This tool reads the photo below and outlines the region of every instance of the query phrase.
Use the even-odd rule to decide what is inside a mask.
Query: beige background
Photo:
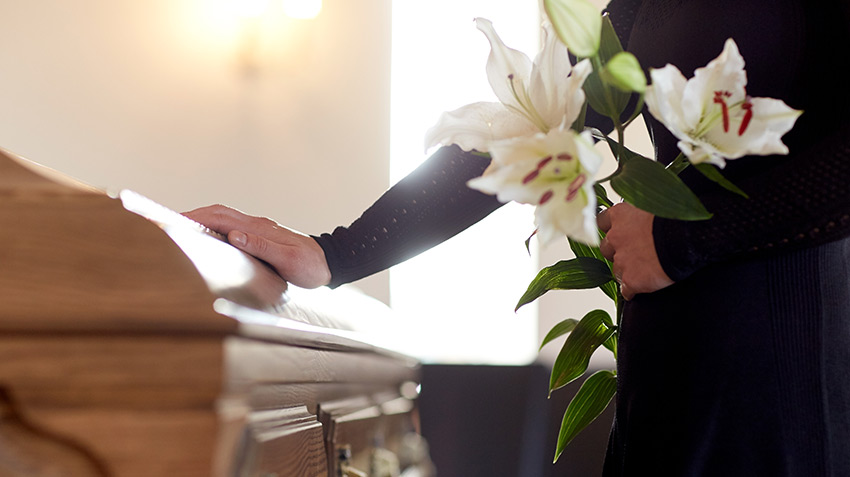
[[[321,16],[310,21],[280,20],[274,25],[240,23],[214,10],[215,0],[77,0],[69,3],[56,0],[1,1],[0,6],[0,146],[104,189],[130,188],[178,211],[220,201],[256,215],[266,215],[306,233],[319,233],[349,223],[389,185],[390,74],[391,4],[389,0],[325,0]],[[547,295],[540,303],[540,333],[567,316],[585,311],[600,299],[598,292]],[[381,300],[388,301],[387,272],[357,283],[363,290]],[[540,255],[544,266],[571,255],[565,247],[550,247]],[[554,348],[543,357],[553,358]]]

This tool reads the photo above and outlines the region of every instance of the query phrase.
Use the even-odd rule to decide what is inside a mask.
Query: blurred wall
[[[213,203],[225,203],[253,214],[268,216],[306,233],[320,233],[340,224],[348,224],[388,186],[391,10],[389,0],[325,0],[319,17],[309,20],[292,20],[283,15],[278,2],[272,2],[263,16],[251,17],[248,0],[77,0],[70,2],[55,0],[0,1],[0,146],[103,189],[130,188],[178,211]],[[386,273],[357,284],[386,302],[388,294]]]
[[[324,0],[320,16],[311,20],[289,20],[279,9],[280,2],[270,2],[268,11],[259,17],[246,16],[233,5],[251,5],[252,0],[77,0],[71,3],[57,0],[1,1],[0,6],[0,146],[104,189],[130,188],[180,212],[210,203],[225,203],[252,214],[268,216],[305,233],[320,233],[350,222],[389,186],[391,0]],[[580,318],[585,312],[609,302],[598,290],[549,293],[538,301],[540,338],[556,323],[567,317]],[[356,283],[359,288],[385,302],[389,299],[387,271]],[[572,256],[567,244],[557,244],[540,251],[541,267]],[[561,346],[553,344],[543,349],[542,360],[551,363]],[[609,354],[602,352],[603,365],[610,363]]]

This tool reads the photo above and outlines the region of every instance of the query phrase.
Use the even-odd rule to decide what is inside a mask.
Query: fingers
[[[246,215],[235,209],[221,205],[213,205],[196,209],[188,212],[184,212],[183,215],[215,231],[226,235],[235,229],[247,229],[247,224],[252,217]]]
[[[227,235],[236,230],[275,240],[276,235],[286,235],[284,228],[272,220],[267,218],[248,215],[229,207],[221,205],[213,205],[186,212],[183,215],[202,224],[211,229],[222,234]]]
[[[635,294],[635,290],[623,279],[622,272],[615,272],[615,278],[620,286],[620,293],[626,301],[631,300]]]
[[[598,215],[597,224],[606,234],[600,244],[600,253],[612,263],[612,271],[616,280],[620,285],[620,291],[624,299],[631,301],[637,294],[651,292],[669,286],[672,282],[663,271],[658,259],[652,234],[653,215],[625,203],[619,203]]]
[[[612,261],[614,258],[615,248],[608,237],[608,234],[612,228],[613,222],[616,218],[620,204],[617,204],[601,212],[597,217],[597,225],[606,235],[602,240],[600,244],[600,250],[602,254],[607,260]]]
[[[227,234],[228,242],[241,250],[267,262],[272,263],[274,256],[273,245],[265,238],[251,233],[247,233],[239,230],[232,230]]]
[[[622,269],[617,262],[614,262],[612,268],[612,273],[616,282],[620,285],[620,293],[626,300],[630,300],[634,295],[634,294],[630,287],[624,282],[623,277],[623,273]]]
[[[227,238],[229,243],[233,245],[242,250],[247,252],[249,247],[248,240],[248,235],[241,231],[233,230],[228,233]],[[253,236],[250,242],[254,243],[259,237]]]
[[[293,257],[287,257],[287,247],[277,243],[265,237],[251,233],[238,230],[232,230],[227,234],[228,243],[250,255],[262,260],[272,266],[279,275],[287,281],[291,281],[290,270],[293,264],[291,258]]]
[[[267,237],[239,230],[232,230],[228,235],[228,241],[237,248],[264,261],[273,267],[280,276],[294,285],[304,288],[313,288],[326,285],[330,282],[331,276],[323,250],[311,237],[287,231],[285,241],[279,242]]]
[[[611,219],[610,214],[612,210],[615,206],[608,209],[603,210],[600,214],[597,215],[597,225],[602,231],[606,233],[610,230],[611,226]]]
[[[615,250],[606,236],[600,243],[600,251],[603,256],[609,261],[614,261],[614,256]]]
[[[331,277],[324,251],[318,243],[309,236],[283,226],[268,218],[251,216],[232,208],[221,205],[214,205],[200,208],[184,213],[185,216],[202,224],[217,232],[226,235],[229,243],[239,249],[268,263],[283,278],[294,285],[304,288],[313,288],[330,283]]]

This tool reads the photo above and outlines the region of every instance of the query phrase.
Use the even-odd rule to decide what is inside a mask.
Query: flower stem
[[[625,122],[624,127],[628,127],[640,114],[643,109],[644,103],[644,94],[640,94],[638,97],[636,106],[630,118]]]
[[[624,142],[625,138],[624,137],[624,133],[625,133],[623,125],[621,124],[619,120],[615,120],[615,126],[617,131],[618,137],[618,141],[617,154],[616,158],[619,163],[622,160],[625,149]]]
[[[684,154],[680,152],[679,154],[666,168],[672,172],[677,175],[680,173],[690,165],[690,163]]]
[[[597,54],[591,58],[594,71],[600,76],[600,82],[602,85],[602,89],[607,108],[611,114],[609,117],[613,121],[615,129],[617,133],[618,145],[615,154],[615,159],[619,162],[623,156],[624,150],[624,126],[620,118],[616,112],[614,98],[611,93],[611,87],[601,80],[601,72],[604,67],[600,55]]]

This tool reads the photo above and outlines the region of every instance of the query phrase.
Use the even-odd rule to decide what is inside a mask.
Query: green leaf
[[[611,271],[605,263],[597,259],[586,257],[581,257],[571,260],[561,261],[551,266],[542,269],[532,281],[516,306],[515,310],[535,300],[550,290],[579,289],[594,288],[614,279]]]
[[[578,323],[578,320],[570,318],[562,321],[555,325],[547,334],[544,338],[540,346],[539,350],[543,348],[547,344],[553,340],[563,335],[572,331]]]
[[[615,329],[614,326],[612,319],[608,313],[603,311],[603,312],[599,315],[602,321],[606,326],[610,328]],[[603,310],[594,310],[597,311],[601,311]]]
[[[696,169],[709,179],[715,182],[724,188],[745,198],[749,199],[749,196],[742,190],[722,175],[718,168],[708,163],[701,163],[699,164],[695,164]]]
[[[668,170],[661,164],[646,158],[626,149],[618,171],[611,179],[611,186],[626,202],[660,217],[683,220],[702,220],[710,218],[711,214],[707,211],[695,194],[686,186],[678,176]]]
[[[614,332],[603,344],[604,347],[612,352],[616,361],[618,352],[618,333]]]
[[[585,129],[587,110],[588,104],[587,106],[587,101],[583,102],[581,107],[579,116],[575,119],[571,126],[571,129],[576,132],[579,133],[583,132]]]
[[[598,259],[602,261],[610,268],[612,264],[601,254],[599,247],[593,246],[568,238],[568,242],[574,254],[578,257],[589,257]],[[600,238],[604,238],[604,233],[599,231]]]
[[[614,86],[624,92],[629,93],[635,92],[640,93],[644,93],[646,89],[646,77],[637,59],[633,54],[626,52],[619,52],[607,62],[600,74],[603,81]]]
[[[602,65],[623,50],[609,18],[605,15],[602,22],[601,46],[599,52],[599,62],[595,63],[594,70],[585,81],[583,88],[585,92],[588,104],[597,112],[605,116],[613,118],[619,118],[628,103],[630,95],[618,89],[607,87],[601,79],[597,70],[598,65]]]
[[[544,0],[544,8],[556,32],[561,40],[574,55],[584,58],[595,56],[599,48],[601,39],[602,19],[601,14],[597,8],[587,0]]]
[[[591,356],[616,330],[605,323],[610,323],[611,319],[607,312],[598,309],[589,312],[582,318],[567,338],[553,366],[550,378],[550,393],[580,377],[586,371]]]
[[[607,62],[617,54],[624,51],[609,16],[607,14],[602,16],[599,56],[603,62]]]
[[[595,258],[602,261],[611,269],[612,265],[602,254],[599,247],[590,246],[581,242],[570,239],[568,239],[571,248],[577,257],[588,257]],[[611,280],[600,286],[601,290],[610,298],[615,301],[618,294],[618,286],[616,281]],[[600,239],[604,238],[604,233],[599,230]]]
[[[584,429],[591,423],[606,409],[616,392],[617,386],[617,377],[613,371],[602,370],[595,373],[586,380],[568,406],[563,418],[559,434],[554,461],[556,462],[568,444]]]
[[[531,255],[530,244],[533,237],[537,234],[537,230],[535,228],[535,231],[524,241],[525,247],[527,251],[528,254]]]
[[[605,188],[601,184],[597,183],[594,186],[594,190],[596,193],[598,202],[606,207],[612,207],[613,203],[608,196]]]

